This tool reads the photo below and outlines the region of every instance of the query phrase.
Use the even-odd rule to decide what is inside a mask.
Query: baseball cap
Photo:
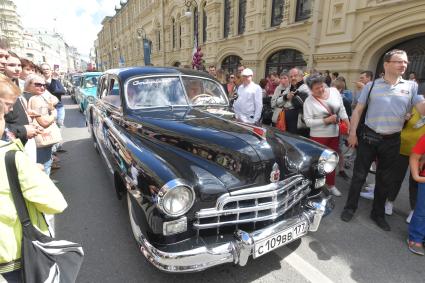
[[[253,76],[253,71],[249,68],[247,68],[242,71],[241,76]]]

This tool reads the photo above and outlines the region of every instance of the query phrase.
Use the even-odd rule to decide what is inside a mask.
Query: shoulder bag
[[[84,254],[82,245],[64,240],[57,240],[42,233],[31,223],[25,201],[20,186],[15,160],[16,151],[12,150],[7,152],[5,158],[7,174],[10,188],[13,198],[19,219],[22,225],[21,261],[23,282],[28,283],[40,283],[38,282],[53,283],[59,282],[64,283],[71,283],[75,282],[83,260]]]
[[[339,134],[342,135],[348,135],[348,126],[343,120],[339,119],[338,125],[339,129]],[[313,98],[321,104],[327,111],[330,115],[334,115],[333,111],[331,111],[330,107],[329,107],[326,105],[321,101],[317,98],[313,96]],[[340,107],[345,107],[342,105],[340,105]]]
[[[374,80],[369,90],[367,95],[365,108],[363,111],[358,124],[356,132],[357,137],[362,139],[365,142],[372,145],[376,145],[380,143],[382,140],[382,136],[368,128],[365,124],[365,121],[368,109],[368,104],[369,106],[371,92],[374,86],[376,80]]]
[[[45,128],[44,129],[42,133],[35,136],[35,141],[38,149],[39,148],[51,146],[58,143],[62,141],[62,138],[59,127],[57,126],[56,122],[53,122],[49,127]]]
[[[51,146],[62,141],[62,138],[60,130],[55,121],[46,128],[44,128],[43,132],[34,137],[37,147],[37,148],[41,148]],[[37,122],[35,118],[33,122],[40,126]],[[41,97],[47,102],[47,101],[42,95]],[[31,97],[30,101],[32,102],[33,97]]]

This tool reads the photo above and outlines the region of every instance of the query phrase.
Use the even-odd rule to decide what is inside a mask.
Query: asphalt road
[[[64,147],[68,152],[60,155],[62,168],[53,173],[52,177],[60,182],[59,186],[69,204],[67,210],[56,218],[57,237],[82,243],[86,254],[77,282],[222,282],[390,282],[425,282],[425,258],[411,254],[406,248],[407,226],[404,221],[409,211],[406,186],[402,191],[395,205],[395,214],[387,218],[393,230],[387,233],[379,229],[369,218],[371,200],[361,200],[358,212],[350,223],[344,223],[339,218],[348,189],[348,183],[341,179],[337,179],[337,184],[344,196],[336,200],[336,208],[328,217],[324,218],[318,232],[312,233],[298,241],[254,260],[250,259],[246,267],[241,267],[228,264],[197,273],[187,274],[166,274],[158,271],[146,261],[138,249],[130,228],[126,202],[117,200],[104,163],[94,149],[85,124],[83,114],[79,113],[76,105],[72,104],[69,97],[65,97],[66,111],[65,129],[63,135],[65,140]]]

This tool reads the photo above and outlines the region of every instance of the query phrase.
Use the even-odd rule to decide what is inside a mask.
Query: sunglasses
[[[236,77],[232,76],[231,75],[230,79],[234,79]]]
[[[34,86],[37,87],[46,87],[46,84],[40,83],[34,83]]]

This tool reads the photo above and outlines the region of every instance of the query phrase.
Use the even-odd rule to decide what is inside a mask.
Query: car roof
[[[86,72],[81,75],[83,76],[99,76],[103,73],[101,72]]]
[[[155,75],[162,75],[160,74],[167,75],[167,74],[174,75],[184,75],[197,76],[204,77],[210,79],[214,79],[214,77],[210,76],[208,73],[191,69],[186,68],[166,67],[154,67],[148,66],[150,67],[132,67],[124,68],[112,69],[105,71],[105,74],[111,74],[116,75],[125,81],[129,78],[136,76]]]

